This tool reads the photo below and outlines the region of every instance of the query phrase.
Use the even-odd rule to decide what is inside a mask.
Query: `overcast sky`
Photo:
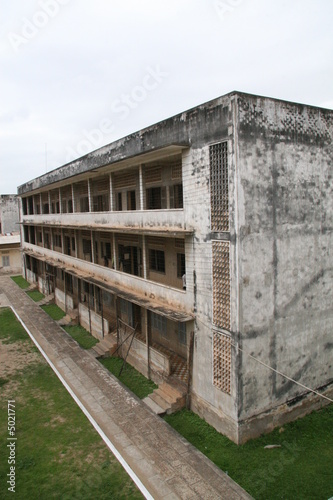
[[[1,12],[0,75],[0,194],[16,193],[17,186],[130,133],[231,91],[236,90],[329,108],[333,109],[333,0],[94,0],[0,0]]]

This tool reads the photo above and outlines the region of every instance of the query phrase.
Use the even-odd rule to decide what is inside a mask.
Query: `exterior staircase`
[[[107,357],[112,355],[116,349],[117,345],[117,341],[115,336],[111,334],[108,334],[94,346],[90,349],[90,351],[96,358],[103,357]]]
[[[57,321],[58,325],[62,326],[66,326],[73,322],[73,318],[67,314],[64,317]]]
[[[164,382],[156,389],[150,395],[143,399],[143,401],[155,414],[159,415],[170,414],[175,412],[183,408],[186,404],[186,388],[181,387],[177,387],[166,382]]]
[[[54,293],[51,293],[43,298],[42,300],[38,301],[38,305],[40,306],[49,304],[50,302],[54,302]]]

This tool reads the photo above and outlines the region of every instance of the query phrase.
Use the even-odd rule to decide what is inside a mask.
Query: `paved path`
[[[153,414],[145,404],[128,391],[88,352],[84,350],[8,277],[0,277],[0,305],[11,304],[37,342],[66,382],[104,433],[131,468],[154,499],[172,500],[177,499],[247,499],[252,498],[209,460],[170,427],[165,421]]]

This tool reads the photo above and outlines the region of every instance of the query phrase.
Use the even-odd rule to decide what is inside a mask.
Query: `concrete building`
[[[56,301],[99,338],[117,330],[118,341],[135,332],[128,359],[142,372],[158,381],[175,378],[187,388],[189,404],[193,410],[238,444],[324,404],[325,400],[306,388],[332,395],[333,258],[332,111],[238,92],[233,92],[125,137],[19,187],[22,204],[21,218],[25,273],[29,281],[37,281],[43,292],[55,291]]]
[[[13,232],[18,233],[19,231],[19,198],[14,194],[0,195],[0,234],[5,235]]]
[[[21,261],[20,242],[19,219],[19,198],[13,194],[7,195],[0,195],[0,273],[20,273],[22,265]]]
[[[17,274],[21,273],[22,264],[21,260],[20,239],[20,234],[17,232],[13,234],[0,235],[0,274]]]

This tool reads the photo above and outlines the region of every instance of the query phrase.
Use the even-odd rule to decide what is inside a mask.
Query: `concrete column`
[[[139,170],[139,180],[140,198],[140,205],[139,209],[142,210],[144,210],[144,194],[143,171],[143,167],[140,163]]]
[[[112,233],[112,249],[113,255],[114,269],[118,269],[117,259],[116,244],[116,238],[114,233]]]
[[[73,213],[77,212],[76,211],[76,206],[75,193],[74,186],[72,183],[71,187],[72,191],[72,201]]]
[[[89,177],[88,182],[88,198],[89,208],[89,212],[92,212],[92,207],[91,190],[91,181]]]
[[[146,242],[146,237],[144,234],[142,237],[142,255],[143,273],[143,278],[146,279],[147,279],[147,261]]]
[[[145,335],[146,342],[147,360],[147,378],[150,379],[150,345],[149,332],[148,317],[148,313],[147,309],[142,308],[142,331],[143,335]]]
[[[113,211],[114,211],[114,205],[113,190],[113,186],[112,173],[110,173],[109,176],[109,182],[110,200],[110,210]]]
[[[75,246],[75,257],[78,258],[78,245],[77,230],[74,230]]]
[[[48,192],[48,199],[49,211],[50,215],[52,213],[51,200],[51,194],[49,190]]]
[[[94,234],[92,230],[91,233],[91,242],[92,258],[92,262],[95,263],[96,263],[95,249]]]
[[[62,201],[61,192],[61,188],[59,188],[59,213],[62,214]]]

